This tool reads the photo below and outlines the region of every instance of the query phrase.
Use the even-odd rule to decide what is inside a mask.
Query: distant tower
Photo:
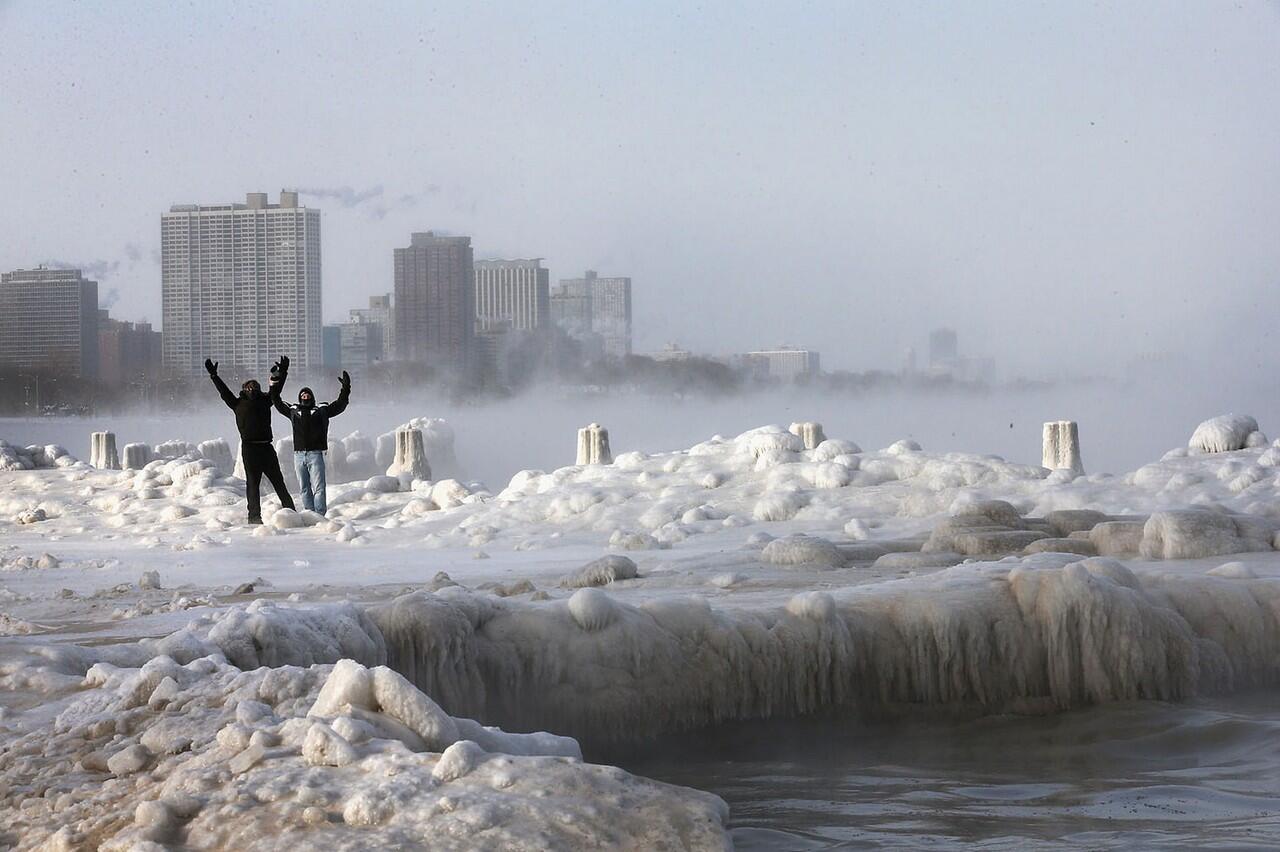
[[[952,368],[958,363],[958,344],[956,332],[948,328],[940,328],[930,332],[929,343],[929,362],[931,368]]]
[[[620,358],[632,354],[632,314],[631,281],[629,277],[602,278],[594,271],[588,269],[582,279],[562,279],[551,298],[552,318],[568,333],[576,337],[599,335],[605,354]]]
[[[36,371],[47,371],[85,378],[97,378],[99,370],[99,333],[98,282],[85,279],[79,269],[40,269],[18,270],[0,275],[0,367]]]
[[[474,261],[476,319],[478,328],[506,327],[516,331],[528,331],[542,328],[550,324],[549,270],[543,267],[540,258],[528,259]]]
[[[462,376],[469,376],[474,345],[475,305],[475,277],[470,236],[438,236],[430,232],[413,233],[409,247],[394,249],[395,301],[394,319],[397,360],[430,364]]]
[[[320,368],[322,362],[320,210],[299,206],[297,192],[281,191],[279,204],[268,204],[266,193],[247,193],[246,202],[217,205],[174,205],[162,218],[163,361],[167,372],[189,374],[202,373],[205,357],[221,362],[225,374],[257,375],[260,379],[279,355],[288,355],[301,373]]]

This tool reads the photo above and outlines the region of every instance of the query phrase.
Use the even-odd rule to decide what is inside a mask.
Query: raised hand
[[[350,389],[351,380],[348,372],[344,370],[340,375],[339,379],[341,386],[345,389]]]
[[[218,362],[213,361],[210,359],[206,358],[204,365],[207,372],[212,376],[217,375]]]
[[[281,355],[278,363],[280,367],[280,371],[283,373],[287,373],[290,365],[290,359],[285,355]]]

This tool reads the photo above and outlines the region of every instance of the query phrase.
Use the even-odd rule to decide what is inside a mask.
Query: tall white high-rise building
[[[528,331],[542,328],[550,322],[549,270],[543,267],[540,258],[508,260],[474,260],[475,282],[475,303],[477,330],[481,332],[498,326],[520,331]]]
[[[201,372],[206,357],[220,362],[220,370],[233,377],[250,375],[265,381],[265,373],[280,354],[289,356],[295,369],[304,373],[322,366],[320,210],[299,206],[297,192],[281,191],[279,204],[269,204],[265,193],[248,193],[246,202],[217,205],[174,205],[162,218],[163,363],[167,373],[190,374]]]

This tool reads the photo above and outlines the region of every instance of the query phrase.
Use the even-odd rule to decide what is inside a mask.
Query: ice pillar
[[[795,422],[790,425],[789,431],[803,440],[805,449],[810,450],[814,449],[826,439],[822,425],[816,422]]]
[[[220,438],[202,442],[197,446],[202,457],[212,462],[223,476],[229,475],[234,471],[235,467],[230,448],[225,439]]]
[[[132,443],[124,446],[123,450],[124,460],[124,470],[139,470],[145,467],[152,459],[151,447],[145,443]]]
[[[412,479],[431,480],[431,469],[425,451],[422,432],[415,428],[402,428],[395,431],[395,454],[393,463],[387,470],[387,475],[399,477],[408,474]]]
[[[578,430],[577,465],[597,464],[611,464],[613,459],[610,448],[608,430],[596,422]]]
[[[116,437],[113,432],[91,432],[91,443],[90,464],[94,467],[101,469],[119,470],[121,467],[116,447]]]
[[[1042,465],[1050,470],[1067,469],[1077,474],[1083,474],[1084,470],[1081,457],[1077,425],[1076,421],[1056,421],[1043,423],[1043,442]]]

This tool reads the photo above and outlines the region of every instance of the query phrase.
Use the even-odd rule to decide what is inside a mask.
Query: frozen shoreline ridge
[[[992,456],[929,453],[904,440],[878,452],[808,429],[766,427],[666,454],[620,453],[609,463],[520,472],[497,494],[475,482],[378,475],[330,487],[330,518],[279,510],[257,531],[240,527],[244,484],[194,444],[176,441],[139,471],[93,470],[57,447],[0,450],[13,469],[0,475],[0,676],[0,783],[6,790],[0,841],[33,849],[50,836],[122,848],[141,842],[254,848],[295,841],[337,847],[394,846],[552,848],[629,844],[651,848],[720,848],[728,842],[723,801],[581,761],[580,754],[723,721],[945,705],[967,712],[1045,712],[1105,701],[1178,698],[1280,684],[1280,455],[1249,418],[1229,416],[1201,424],[1189,445],[1122,477],[1013,464]],[[408,425],[451,436],[444,423],[423,420]]]

